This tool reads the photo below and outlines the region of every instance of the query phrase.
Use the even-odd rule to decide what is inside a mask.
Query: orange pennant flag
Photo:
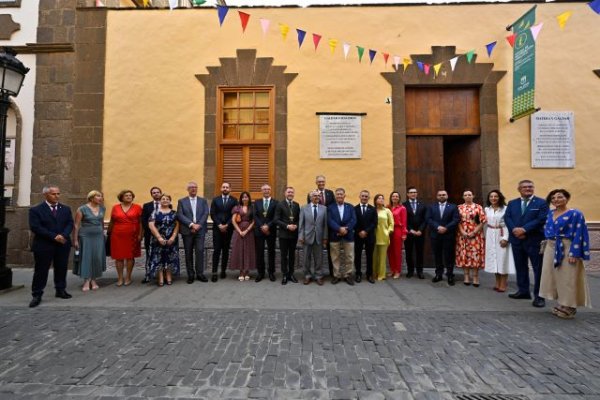
[[[244,33],[246,28],[247,27],[250,16],[251,15],[240,11],[238,11],[240,18],[243,31]]]
[[[389,53],[387,53],[383,52],[382,55],[383,56],[385,65],[387,66],[387,64],[389,57]]]

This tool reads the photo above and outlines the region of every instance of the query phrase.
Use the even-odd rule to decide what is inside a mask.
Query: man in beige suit
[[[328,235],[327,222],[327,208],[323,205],[319,203],[320,196],[319,192],[315,190],[310,193],[311,202],[301,208],[299,221],[298,240],[303,245],[304,255],[304,273],[305,279],[303,283],[308,286],[313,279],[319,285],[323,285],[323,251],[327,244]]]

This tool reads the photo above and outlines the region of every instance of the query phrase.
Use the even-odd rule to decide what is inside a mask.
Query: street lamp
[[[22,64],[16,57],[16,52],[7,46],[0,53],[0,155],[1,159],[0,164],[0,269],[0,290],[7,289],[12,287],[12,270],[6,266],[6,259],[8,230],[5,225],[6,215],[6,207],[4,194],[5,186],[4,174],[5,170],[6,135],[7,117],[8,109],[10,104],[9,99],[10,96],[16,97],[19,93],[24,79],[29,69]]]

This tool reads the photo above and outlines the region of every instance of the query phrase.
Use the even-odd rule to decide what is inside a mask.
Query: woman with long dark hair
[[[514,261],[510,245],[508,241],[509,232],[504,221],[504,216],[506,209],[506,202],[505,197],[499,190],[495,189],[488,193],[486,202],[485,213],[487,221],[485,227],[485,270],[486,272],[495,274],[495,283],[494,290],[500,292],[505,292],[507,288],[508,274],[516,274]]]
[[[252,203],[250,193],[246,192],[241,192],[239,200],[239,204],[232,209],[232,223],[234,230],[232,240],[232,245],[231,268],[240,270],[239,281],[249,280],[249,271],[255,269],[255,246],[253,229],[255,224],[254,219]]]

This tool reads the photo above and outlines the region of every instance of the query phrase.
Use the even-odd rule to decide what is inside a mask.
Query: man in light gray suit
[[[323,249],[326,248],[328,236],[327,221],[327,209],[324,205],[319,204],[320,196],[319,191],[315,190],[310,193],[311,202],[301,208],[299,219],[298,240],[303,245],[304,255],[304,271],[305,279],[303,283],[306,285],[310,284],[312,280],[316,281],[319,286],[323,285]]]
[[[194,282],[194,277],[203,283],[208,281],[204,274],[204,249],[205,237],[207,230],[207,222],[209,211],[208,205],[206,199],[197,196],[198,183],[191,181],[187,185],[188,196],[178,200],[177,211],[177,218],[180,224],[179,230],[182,236],[183,240],[185,254],[187,277],[188,275],[187,283],[190,284]]]

